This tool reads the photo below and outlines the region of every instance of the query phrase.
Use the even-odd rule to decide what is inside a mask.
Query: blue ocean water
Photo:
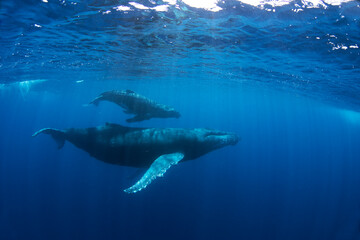
[[[1,0],[0,5],[0,223],[0,239],[195,239],[358,240],[360,236],[360,9],[358,1],[287,1],[242,2],[233,0],[211,1],[210,7],[201,7],[189,1],[145,1],[89,0],[85,1],[47,0]],[[204,127],[234,132],[242,138],[238,145],[225,147],[194,160],[171,167],[162,178],[157,179],[144,190],[135,194],[127,194],[122,191],[131,186],[138,177],[132,178],[137,169],[105,164],[67,142],[59,151],[51,136],[30,137],[34,132],[45,127],[64,129],[74,127],[82,128],[102,125],[107,122],[134,127],[178,127],[185,128]],[[100,93],[114,89],[130,89],[156,101],[175,107],[182,114],[180,119],[155,119],[129,124],[121,108],[109,102],[101,103],[98,107],[85,105]]]

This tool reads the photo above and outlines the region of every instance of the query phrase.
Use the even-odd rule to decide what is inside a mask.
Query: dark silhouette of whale
[[[146,120],[153,118],[179,118],[181,114],[173,108],[156,102],[138,94],[130,90],[120,91],[113,90],[102,93],[92,101],[89,103],[92,104],[98,105],[100,101],[109,101],[114,103],[120,106],[125,109],[124,112],[128,114],[135,114],[135,116],[126,120],[128,122],[136,122]]]
[[[62,130],[47,128],[42,129],[33,134],[33,136],[43,133],[51,135],[57,143],[59,148],[62,148],[66,140],[87,152],[92,156],[107,163],[139,168],[149,168],[146,172],[136,184],[124,191],[130,193],[134,193],[143,189],[155,178],[164,174],[168,168],[182,161],[192,160],[212,151],[228,145],[234,145],[239,141],[239,137],[235,134],[216,130],[200,128],[189,129],[177,128],[136,128],[126,127],[116,124],[107,123],[106,125],[102,126],[87,128],[73,128]]]

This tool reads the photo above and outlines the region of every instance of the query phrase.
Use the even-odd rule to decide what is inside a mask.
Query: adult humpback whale
[[[100,101],[109,101],[114,103],[120,106],[125,109],[124,112],[128,114],[135,114],[135,116],[126,120],[128,122],[135,122],[140,121],[147,120],[151,118],[179,118],[181,114],[173,108],[156,102],[138,94],[130,90],[120,91],[113,90],[102,93],[92,101],[89,103],[92,104],[98,105]]]
[[[130,193],[135,193],[145,188],[154,179],[159,176],[163,176],[167,169],[181,161],[192,160],[216,149],[229,145],[235,145],[239,140],[237,134],[202,128],[187,129],[177,128],[136,128],[126,127],[115,124],[107,123],[107,125],[89,128],[73,128],[62,130],[47,128],[42,129],[33,134],[33,136],[43,133],[51,135],[57,143],[59,148],[62,148],[66,140],[87,152],[92,156],[104,162],[114,164],[139,168],[149,168],[139,181],[131,187],[123,191]]]

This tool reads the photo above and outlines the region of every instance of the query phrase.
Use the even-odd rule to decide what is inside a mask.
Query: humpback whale
[[[34,133],[33,136],[37,136],[41,133],[48,134],[57,142],[58,148],[62,148],[66,140],[70,142],[79,148],[87,152],[93,157],[107,163],[139,168],[147,168],[147,170],[140,180],[132,186],[124,191],[128,193],[134,193],[143,189],[153,181],[157,177],[162,176],[171,166],[183,161],[192,160],[212,151],[230,145],[236,145],[240,138],[235,134],[216,130],[201,128],[186,129],[180,128],[137,128],[127,127],[116,124],[107,123],[103,126],[87,128],[72,128],[61,130],[50,128],[44,128]]]
[[[126,120],[128,122],[136,122],[146,120],[153,118],[179,118],[181,114],[173,108],[156,102],[138,94],[131,90],[119,91],[114,90],[112,91],[103,92],[92,101],[89,103],[92,104],[98,105],[100,101],[109,101],[121,106],[126,114],[135,114],[135,116]]]

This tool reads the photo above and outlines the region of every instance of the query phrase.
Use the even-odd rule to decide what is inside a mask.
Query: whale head
[[[194,129],[191,135],[189,135],[189,148],[186,152],[185,156],[189,159],[194,159],[210,152],[217,149],[227,146],[232,145],[236,145],[240,139],[237,134],[229,132],[220,131],[211,129],[199,128]]]
[[[201,140],[205,143],[210,146],[214,149],[221,148],[230,145],[235,145],[239,142],[240,138],[234,133],[209,129],[202,129]]]

